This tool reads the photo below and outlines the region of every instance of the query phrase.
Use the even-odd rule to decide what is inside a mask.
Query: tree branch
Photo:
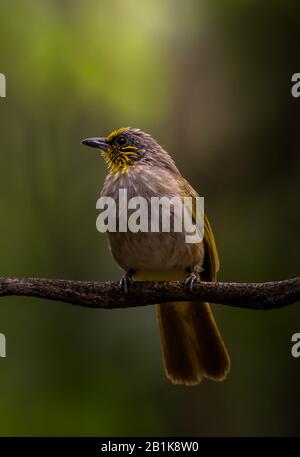
[[[196,282],[192,292],[185,289],[182,282],[177,281],[141,282],[135,282],[130,288],[129,292],[125,295],[120,289],[118,283],[112,282],[101,282],[81,281],[35,278],[0,278],[0,296],[30,296],[64,302],[85,307],[110,309],[115,308],[123,308],[149,305],[157,303],[187,301],[206,301],[236,307],[260,310],[274,309],[289,305],[300,300],[300,277],[275,282],[257,283]]]

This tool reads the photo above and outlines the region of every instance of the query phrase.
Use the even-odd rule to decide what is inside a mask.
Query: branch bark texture
[[[26,296],[35,297],[68,303],[85,307],[109,309],[142,306],[165,302],[194,301],[207,301],[228,306],[258,310],[268,310],[286,306],[300,300],[300,277],[281,281],[261,283],[249,283],[219,282],[213,283],[196,281],[194,291],[189,291],[184,288],[183,283],[178,281],[136,282],[131,286],[129,292],[125,295],[120,289],[118,283],[113,282],[72,281],[74,280],[33,278],[0,278],[0,296]]]

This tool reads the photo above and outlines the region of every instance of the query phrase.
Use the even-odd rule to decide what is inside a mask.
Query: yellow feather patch
[[[121,127],[123,128],[119,128],[110,133],[106,138],[106,141],[110,142],[112,141],[118,136],[129,129],[131,128],[129,127]]]
[[[127,173],[130,167],[131,169],[133,165],[134,164],[130,163],[130,159],[129,155],[138,155],[135,153],[123,153],[121,152],[116,155],[112,155],[109,153],[105,152],[102,154],[109,169],[112,173],[116,174],[123,173]]]

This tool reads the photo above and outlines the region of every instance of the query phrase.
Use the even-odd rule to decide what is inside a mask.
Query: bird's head
[[[127,127],[115,130],[106,137],[95,137],[84,139],[81,144],[93,147],[98,148],[101,152],[105,160],[110,171],[114,173],[126,173],[137,164],[160,165],[170,168],[175,167],[173,160],[169,155],[156,141],[152,136],[136,128]]]

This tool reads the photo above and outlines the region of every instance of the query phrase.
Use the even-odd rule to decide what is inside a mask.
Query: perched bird
[[[204,236],[202,241],[189,244],[185,242],[184,233],[174,232],[125,232],[117,231],[108,233],[109,244],[113,256],[119,265],[126,273],[119,283],[126,293],[133,280],[185,280],[185,286],[192,288],[195,280],[199,278],[205,281],[215,281],[220,266],[214,236],[210,225],[205,215]],[[178,302],[155,305],[160,332],[162,351],[166,375],[174,384],[198,385],[204,377],[219,381],[225,379],[230,367],[230,359],[208,303]],[[138,129],[128,127],[115,130],[106,137],[86,138],[82,143],[99,149],[102,153],[109,170],[101,195],[114,198],[117,202],[120,189],[127,189],[128,197],[142,196],[149,200],[153,197],[184,197],[189,196],[195,199],[198,195],[187,180],[183,178],[170,155],[158,144],[152,136]]]

